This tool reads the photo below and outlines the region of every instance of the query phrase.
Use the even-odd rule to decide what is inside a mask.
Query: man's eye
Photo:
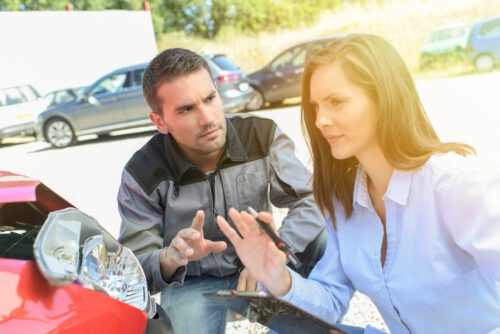
[[[216,97],[215,94],[213,95],[211,95],[206,98],[206,102],[212,102],[215,98]]]
[[[180,114],[185,113],[192,111],[194,109],[191,107],[186,107],[181,109],[180,108],[179,113],[182,113]]]

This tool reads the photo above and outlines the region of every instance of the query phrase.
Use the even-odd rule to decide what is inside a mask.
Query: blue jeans
[[[215,293],[219,290],[236,289],[239,277],[239,273],[234,274],[221,278],[206,275],[198,276],[186,276],[183,286],[167,288],[161,292],[161,305],[170,319],[174,333],[177,334],[189,334],[193,333],[200,334],[224,334],[227,322],[230,318],[232,313],[229,309],[229,304],[227,308],[218,303],[211,301],[203,296],[204,293]],[[327,233],[325,228],[322,233],[312,242],[307,246],[304,252],[296,254],[304,265],[297,272],[303,276],[307,277],[317,261],[321,258],[326,247],[326,243]],[[239,305],[231,304],[231,310],[243,313],[247,310],[243,304]]]
[[[313,334],[330,334],[330,332],[325,328],[311,320],[296,316],[284,315],[282,316],[276,316],[270,318],[266,325],[270,328],[269,334],[276,334],[280,333],[289,334],[300,334],[304,333]],[[348,334],[362,334],[365,332],[363,328],[339,324],[334,325],[340,330]]]
[[[230,317],[230,313],[227,308],[204,297],[203,293],[214,293],[221,290],[235,289],[238,282],[239,274],[237,273],[224,278],[219,278],[206,275],[200,276],[186,277],[185,281],[183,286],[164,289],[161,294],[161,304],[166,313],[169,317],[175,334],[188,334],[192,333],[203,334],[223,334],[226,328],[226,324]]]

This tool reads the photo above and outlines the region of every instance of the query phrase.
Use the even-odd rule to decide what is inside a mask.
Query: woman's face
[[[356,85],[347,79],[339,63],[320,65],[313,73],[310,82],[310,103],[315,106],[316,119],[315,125],[330,145],[332,157],[341,160],[355,156],[361,161],[361,156],[368,154],[378,145],[376,139],[376,123],[378,115],[378,108],[373,100],[362,87]]]

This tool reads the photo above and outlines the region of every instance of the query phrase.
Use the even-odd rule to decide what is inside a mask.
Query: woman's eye
[[[343,104],[343,101],[339,99],[333,99],[331,100],[330,101],[331,105],[336,106],[341,104],[342,102]]]

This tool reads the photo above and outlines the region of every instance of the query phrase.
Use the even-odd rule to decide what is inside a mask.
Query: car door
[[[122,94],[122,98],[128,118],[129,125],[133,126],[150,125],[152,124],[149,118],[149,112],[151,111],[144,97],[142,90],[142,79],[144,74],[145,68],[139,68],[141,69],[136,69],[129,72],[129,81],[126,88]]]
[[[73,111],[76,124],[78,124],[79,133],[102,131],[111,131],[114,129],[120,128],[122,123],[126,123],[128,119],[121,96],[125,87],[127,79],[127,72],[110,74],[93,85],[82,101]]]
[[[300,96],[301,80],[307,53],[307,45],[300,45],[287,50],[280,55],[268,65],[263,82],[263,86],[265,91],[266,99],[272,102],[277,101],[281,101],[287,98]]]

